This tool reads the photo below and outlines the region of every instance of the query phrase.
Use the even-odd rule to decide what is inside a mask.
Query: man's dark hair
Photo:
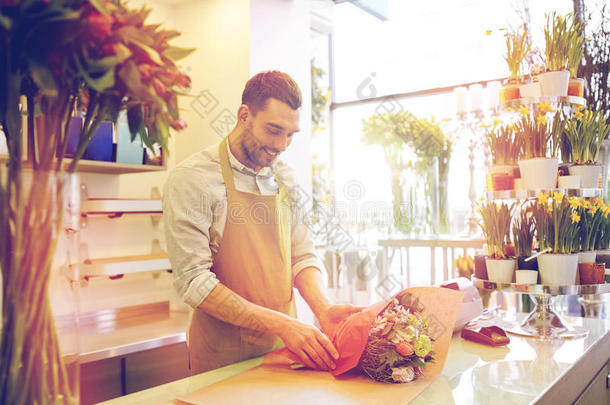
[[[273,70],[259,73],[249,79],[245,86],[242,96],[242,104],[246,104],[254,114],[265,108],[269,98],[274,98],[289,105],[294,111],[301,107],[302,101],[301,91],[296,83],[288,74]]]

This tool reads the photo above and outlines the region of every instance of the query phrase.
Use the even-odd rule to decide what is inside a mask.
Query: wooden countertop
[[[561,341],[543,341],[511,335],[511,343],[506,347],[494,348],[463,340],[458,334],[454,335],[442,374],[414,401],[414,405],[431,403],[486,404],[492,403],[496,405],[533,402],[546,404],[571,403],[580,395],[594,376],[608,361],[610,350],[610,321],[606,320],[582,318],[566,318],[569,322],[586,327],[590,334],[585,338]],[[138,404],[179,404],[174,399],[261,364],[259,357],[115,399],[103,403],[107,405]]]

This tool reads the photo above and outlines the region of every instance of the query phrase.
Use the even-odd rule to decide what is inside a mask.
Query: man
[[[260,355],[282,346],[282,342],[301,359],[302,363],[312,368],[333,369],[338,354],[327,336],[315,327],[296,320],[293,286],[297,288],[318,319],[323,330],[330,335],[340,320],[362,309],[349,305],[331,305],[323,292],[321,263],[315,254],[311,235],[299,212],[295,212],[295,204],[291,191],[295,185],[290,169],[276,158],[290,145],[293,136],[299,131],[299,109],[301,105],[301,92],[291,76],[277,71],[258,73],[247,82],[237,114],[237,124],[227,139],[188,158],[172,171],[165,185],[163,205],[168,252],[175,277],[175,286],[185,301],[194,308],[188,332],[189,355],[192,374],[198,373]]]

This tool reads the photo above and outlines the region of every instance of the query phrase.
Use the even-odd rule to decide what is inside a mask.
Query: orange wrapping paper
[[[334,376],[327,372],[307,369],[293,370],[288,366],[292,361],[287,350],[272,352],[266,356],[262,365],[201,389],[178,399],[181,403],[198,404],[312,404],[328,403],[337,404],[406,404],[416,398],[441,372],[446,358],[456,317],[463,298],[463,293],[455,290],[433,287],[415,287],[403,291],[399,295],[410,294],[413,302],[422,307],[422,312],[429,319],[431,337],[435,339],[433,346],[435,361],[426,365],[424,375],[409,383],[401,384],[389,384],[376,382],[360,373],[355,367],[364,348],[370,327],[375,317],[387,304],[388,300],[383,301],[369,307],[360,313],[351,316],[341,323],[332,339],[340,354]],[[341,372],[352,369],[344,374]]]

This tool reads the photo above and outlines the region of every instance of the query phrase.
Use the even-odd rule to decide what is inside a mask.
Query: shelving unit
[[[553,104],[556,104],[586,106],[586,99],[581,97],[571,96],[562,96],[552,97],[549,96],[545,97],[521,98],[508,101],[500,105],[501,110],[505,111],[518,109],[521,106],[528,106],[535,105],[539,103],[546,102]]]
[[[96,259],[88,259],[82,264],[80,269],[81,277],[104,277],[135,273],[168,270],[171,268],[170,262],[166,253],[160,253],[158,254],[143,255]]]
[[[81,158],[77,168],[77,172],[110,174],[124,174],[146,172],[166,171],[166,166],[162,166],[138,164],[132,164],[112,162],[87,160]],[[8,155],[4,154],[0,154],[0,164],[5,164],[8,160]],[[24,168],[28,169],[32,169],[32,163],[26,160],[23,163]],[[64,167],[67,167],[71,163],[72,159],[64,159]]]
[[[111,216],[121,215],[125,213],[158,214],[162,214],[162,201],[159,199],[89,199],[82,202],[81,207],[82,215],[113,215]]]
[[[561,192],[569,197],[580,197],[587,198],[602,197],[602,188],[584,188],[582,189],[559,189],[537,190],[510,190],[488,191],[486,194],[488,200],[522,200],[536,197],[543,192],[548,193],[557,192]]]

